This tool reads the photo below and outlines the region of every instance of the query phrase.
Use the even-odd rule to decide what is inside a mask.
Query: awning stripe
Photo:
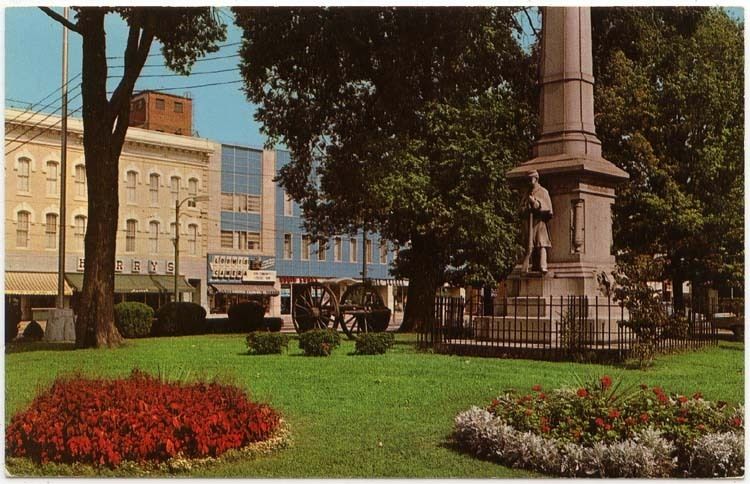
[[[115,274],[115,285],[114,292],[119,294],[128,293],[169,293],[173,292],[174,284],[173,276],[167,275],[125,274]],[[81,292],[83,285],[83,273],[66,273],[66,280],[76,291]],[[178,291],[185,292],[189,292],[195,289],[187,282],[184,277],[178,277]]]
[[[5,294],[12,295],[47,295],[52,296],[57,295],[58,288],[57,281],[57,273],[25,272],[5,272]],[[66,281],[63,288],[64,295],[70,296],[73,292],[72,288]]]

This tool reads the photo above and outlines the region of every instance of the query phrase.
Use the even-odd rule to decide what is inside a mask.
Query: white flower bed
[[[677,467],[674,445],[652,428],[641,431],[635,438],[610,444],[598,443],[590,447],[568,442],[560,442],[528,432],[520,432],[506,424],[484,409],[473,407],[455,417],[454,439],[463,448],[480,457],[490,459],[511,467],[528,469],[544,473],[569,477],[674,477]],[[691,453],[690,475],[695,477],[738,476],[744,474],[744,442],[741,433],[707,434],[698,440]]]

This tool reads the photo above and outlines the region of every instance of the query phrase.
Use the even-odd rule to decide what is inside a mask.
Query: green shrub
[[[153,322],[154,312],[152,308],[144,303],[136,302],[122,302],[114,306],[115,316],[115,323],[118,330],[123,337],[128,338],[147,337],[151,332]]]
[[[366,355],[372,355],[385,354],[389,348],[393,346],[395,341],[394,334],[382,332],[380,333],[371,332],[361,334],[356,338],[355,347],[355,354]]]
[[[5,311],[5,343],[9,342],[15,339],[18,334],[18,325],[21,319],[21,310],[19,304],[12,300],[6,298]]]
[[[303,333],[299,335],[299,348],[308,356],[329,356],[333,350],[340,345],[340,336],[335,330],[327,329],[315,329]]]
[[[282,318],[276,317],[269,317],[264,319],[264,324],[266,329],[271,332],[280,332],[283,325],[283,321]]]
[[[39,323],[33,320],[25,327],[23,334],[24,339],[32,341],[40,341],[44,335],[44,331]]]
[[[281,354],[283,349],[288,348],[289,339],[287,335],[276,332],[256,331],[258,332],[251,332],[246,339],[249,353],[257,355],[274,354]]]
[[[229,324],[229,329],[236,332],[249,332],[265,330],[264,321],[265,307],[259,302],[251,301],[234,305],[230,307],[228,312]]]
[[[202,334],[206,332],[206,313],[205,309],[196,303],[186,302],[172,302],[160,307],[156,314],[156,320],[152,329],[152,334],[156,336],[168,336],[181,335]]]

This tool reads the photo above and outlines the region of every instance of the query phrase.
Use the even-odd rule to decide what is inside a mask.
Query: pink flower
[[[608,375],[604,375],[600,380],[601,385],[604,390],[608,389],[612,384],[612,379]]]
[[[677,400],[681,403],[686,403],[689,399],[685,396],[681,396],[683,395],[679,396]]]
[[[596,418],[595,423],[598,427],[603,427],[605,424],[604,420],[601,418]]]
[[[697,392],[693,395],[693,399],[695,400],[699,400],[703,398],[703,397],[701,392]]]
[[[544,400],[546,399],[546,395],[543,393],[539,393],[538,397],[536,397],[540,400]]]
[[[542,386],[540,384],[536,384],[531,387],[532,392],[533,391],[535,391],[537,392],[542,390]]]
[[[614,419],[615,418],[619,417],[621,415],[618,409],[610,409],[608,415],[609,417]]]
[[[683,417],[679,416],[681,417],[676,417],[675,421],[678,423],[682,424],[687,422],[687,418]]]
[[[586,389],[584,388],[579,388],[577,392],[577,396],[584,398],[588,396],[588,393]]]
[[[742,426],[743,422],[742,418],[740,417],[734,417],[730,422],[733,426],[738,427]]]
[[[640,418],[641,422],[645,423],[648,422],[649,418],[649,415],[646,413],[642,413],[640,416]]]

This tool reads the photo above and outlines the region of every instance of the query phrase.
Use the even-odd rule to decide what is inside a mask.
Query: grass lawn
[[[707,399],[720,399],[736,404],[744,402],[744,344],[722,341],[717,348],[663,357],[648,371],[627,370],[614,366],[444,356],[414,351],[414,336],[399,335],[397,345],[385,356],[349,356],[354,344],[346,340],[329,358],[300,357],[296,339],[291,342],[289,353],[279,356],[247,356],[243,335],[210,335],[202,336],[131,340],[126,347],[114,350],[72,350],[66,345],[24,344],[6,350],[6,425],[12,415],[30,403],[37,391],[48,386],[57,375],[80,371],[86,375],[125,376],[135,367],[176,377],[189,370],[189,378],[220,378],[246,388],[254,399],[268,402],[283,413],[293,436],[291,446],[268,457],[244,461],[219,463],[190,474],[201,477],[528,477],[534,474],[482,461],[452,450],[448,444],[454,415],[472,405],[485,405],[502,390],[509,388],[527,389],[537,382],[550,389],[576,382],[576,377],[595,377],[605,373],[628,382],[662,386],[667,390],[690,394],[700,390]],[[13,474],[63,474],[72,471],[64,466],[37,467],[28,465],[7,469]]]

